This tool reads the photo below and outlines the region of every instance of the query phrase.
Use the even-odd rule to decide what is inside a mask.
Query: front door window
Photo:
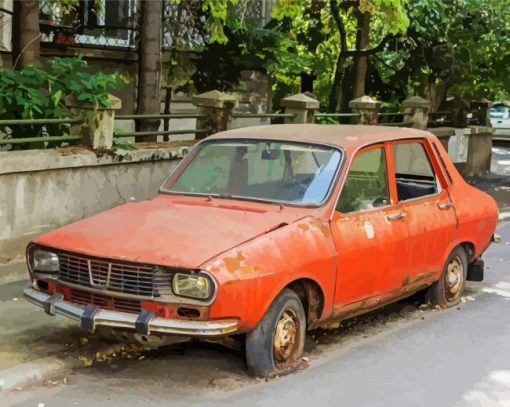
[[[354,159],[344,184],[336,209],[343,213],[347,213],[360,211],[388,205],[390,200],[389,195],[385,153],[383,147],[377,147],[363,152],[357,155]]]

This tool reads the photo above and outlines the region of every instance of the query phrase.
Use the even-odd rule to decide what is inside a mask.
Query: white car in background
[[[495,102],[490,109],[490,120],[491,124],[494,129],[494,136],[499,137],[506,137],[510,138],[510,102]]]

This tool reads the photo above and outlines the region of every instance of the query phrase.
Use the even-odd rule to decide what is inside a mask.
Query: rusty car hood
[[[47,233],[36,239],[36,243],[64,250],[93,256],[153,264],[157,264],[187,268],[196,268],[213,257],[242,243],[306,216],[310,210],[250,202],[167,195],[160,194],[149,200],[136,203],[129,203],[76,222]]]

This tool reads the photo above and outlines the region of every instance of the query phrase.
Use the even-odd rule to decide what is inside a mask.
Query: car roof
[[[209,137],[206,139],[237,138],[253,138],[257,139],[290,141],[307,142],[334,145],[349,150],[353,150],[363,146],[380,142],[417,137],[428,138],[432,136],[430,133],[412,128],[366,125],[333,125],[311,124],[282,124],[278,125],[270,125],[246,127],[224,131]]]

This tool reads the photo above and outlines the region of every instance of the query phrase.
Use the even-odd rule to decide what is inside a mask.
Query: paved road
[[[328,405],[359,406],[452,406],[483,407],[510,406],[510,221],[499,225],[498,232],[503,238],[503,244],[492,246],[484,257],[488,268],[485,283],[469,283],[465,304],[447,311],[421,310],[411,300],[351,322],[334,333],[316,332],[307,345],[309,360],[301,370],[287,376],[266,381],[251,378],[247,375],[242,354],[211,344],[186,344],[134,355],[127,351],[110,362],[77,369],[42,385],[9,393],[0,402],[12,406],[37,406],[42,402],[46,407],[61,406],[131,406],[150,405],[157,406],[222,405],[299,406]]]

